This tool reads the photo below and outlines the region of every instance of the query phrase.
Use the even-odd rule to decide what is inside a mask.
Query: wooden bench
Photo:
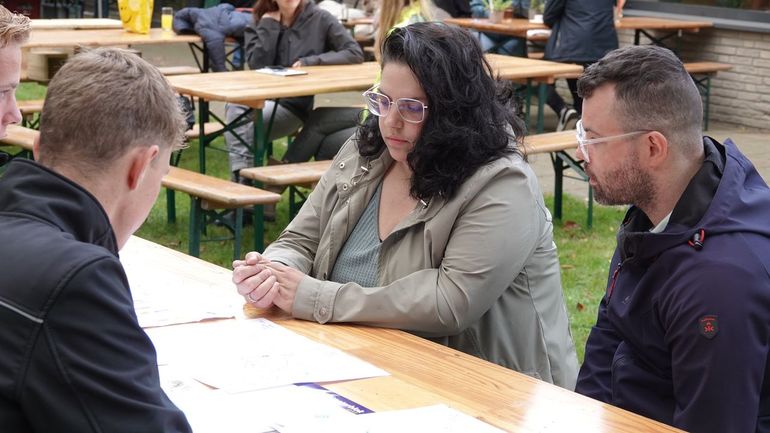
[[[33,148],[34,139],[37,137],[38,133],[36,130],[18,125],[12,125],[7,125],[6,132],[6,136],[0,139],[0,143],[21,148],[23,151],[31,153]]]
[[[571,168],[577,175],[576,179],[588,182],[589,178],[583,169],[581,162],[577,161],[568,151],[576,149],[578,145],[575,129],[563,131],[525,136],[523,152],[527,155],[531,155],[549,153],[554,171],[554,218],[562,219],[563,195],[563,180],[565,176],[564,172]],[[593,207],[593,191],[589,184],[588,198],[587,227],[592,227]]]
[[[230,222],[224,219],[224,213],[216,210],[234,210],[235,219],[232,223],[234,238],[234,259],[240,258],[241,252],[241,238],[243,222],[243,208],[253,207],[254,223],[254,249],[261,252],[264,248],[264,231],[263,204],[275,204],[281,200],[281,195],[177,167],[171,167],[169,173],[163,177],[162,183],[170,192],[179,191],[187,194],[191,197],[189,232],[189,254],[197,257],[200,252],[201,233],[205,233],[205,219],[219,220],[229,226]],[[173,222],[175,218],[173,194],[169,194],[170,199],[167,203],[169,214],[169,221]]]
[[[16,102],[22,116],[22,126],[36,129],[39,127],[40,113],[42,112],[44,100],[42,99],[38,99],[34,100],[21,100]]]
[[[23,100],[17,101],[17,105],[22,115],[22,126],[37,129],[39,125],[39,114],[42,112],[44,100],[42,99],[38,99],[34,100]],[[208,133],[220,132],[224,127],[220,122],[206,122],[204,130]],[[192,129],[185,132],[185,138],[189,140],[198,138],[200,134],[200,129],[198,124],[195,124]]]
[[[18,125],[11,124],[6,127],[6,136],[0,139],[0,145],[17,147],[21,150],[12,156],[11,154],[11,158],[20,157],[32,159],[32,153],[34,141],[38,133],[37,130],[32,129]]]
[[[198,74],[202,72],[198,67],[192,66],[166,66],[156,68],[165,76],[171,76],[189,74]]]
[[[208,134],[221,131],[224,127],[221,123],[217,122],[208,122],[204,124],[204,131]],[[195,124],[192,129],[185,132],[185,138],[188,140],[194,139],[200,137],[200,131],[199,124]]]
[[[162,185],[168,189],[168,214],[169,222],[175,221],[175,202],[173,192],[178,191],[188,194],[191,198],[189,233],[189,254],[198,257],[200,250],[201,235],[204,231],[204,217],[222,221],[222,212],[215,211],[222,209],[233,209],[235,216],[231,229],[234,233],[234,258],[239,258],[241,251],[241,237],[243,222],[243,208],[254,207],[254,248],[258,251],[264,250],[264,223],[262,206],[266,204],[274,204],[281,200],[281,195],[176,167],[171,167],[170,171],[162,180]],[[7,134],[4,138],[0,139],[0,143],[19,147],[29,155],[32,151],[34,140],[39,133],[38,131],[18,125],[9,125],[6,130]]]
[[[709,109],[710,101],[711,79],[717,72],[731,70],[733,65],[717,62],[692,62],[684,64],[685,68],[692,78],[699,90],[703,99],[703,126],[704,130],[708,130],[709,122]]]
[[[245,178],[258,182],[258,185],[267,185],[281,187],[289,187],[290,194],[289,201],[289,215],[290,219],[294,217],[299,210],[306,197],[298,188],[300,187],[313,188],[330,166],[332,161],[327,159],[326,161],[317,161],[248,168],[240,170],[240,175]]]

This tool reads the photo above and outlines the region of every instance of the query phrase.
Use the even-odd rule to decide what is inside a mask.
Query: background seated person
[[[245,30],[245,55],[250,69],[257,69],[267,66],[277,66],[292,67],[359,63],[363,62],[363,52],[348,30],[336,18],[326,11],[317,7],[313,1],[303,0],[258,0],[254,8],[254,21]],[[281,99],[278,103],[270,100],[266,101],[263,110],[263,122],[266,129],[274,110],[275,114],[269,139],[274,139],[294,133],[308,117],[313,107],[313,96]],[[230,133],[226,133],[225,138],[229,152],[232,180],[239,180],[238,170],[253,166],[253,155],[247,146]],[[226,104],[226,122],[232,122],[249,108],[236,104]],[[253,143],[253,124],[249,122],[235,129],[237,134],[249,144]]]
[[[253,251],[234,265],[233,280],[241,296],[261,307],[275,305],[301,319],[328,322],[354,322],[403,329],[448,346],[570,389],[575,385],[577,362],[562,294],[557,251],[552,238],[552,223],[536,178],[519,149],[522,127],[509,104],[510,89],[499,87],[476,39],[463,29],[438,23],[420,23],[394,29],[383,44],[382,81],[364,94],[370,113],[355,137],[346,144],[294,220],[263,255]]]

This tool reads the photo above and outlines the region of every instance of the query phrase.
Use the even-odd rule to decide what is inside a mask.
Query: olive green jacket
[[[513,154],[482,167],[465,182],[450,201],[436,198],[427,203],[421,202],[381,244],[379,259],[379,287],[362,287],[354,283],[327,282],[338,254],[393,160],[387,151],[369,162],[359,154],[352,138],[343,147],[299,213],[277,240],[266,249],[265,256],[309,274],[300,281],[293,308],[294,317],[320,322],[354,322],[377,326],[403,329],[456,349],[569,389],[574,389],[578,367],[561,288],[559,262],[552,236],[552,223],[533,171],[519,155]]]

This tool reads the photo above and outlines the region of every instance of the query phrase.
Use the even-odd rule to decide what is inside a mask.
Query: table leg
[[[538,105],[538,109],[536,129],[537,133],[542,133],[544,128],[544,113],[545,101],[547,96],[548,84],[544,82],[540,82],[539,86]]]
[[[252,145],[253,163],[253,167],[260,167],[264,165],[264,149],[266,149],[268,137],[263,124],[263,113],[262,109],[253,109],[253,141]],[[272,113],[276,113],[274,109]]]
[[[530,123],[531,106],[532,88],[532,79],[527,79],[525,98],[525,123],[529,129]]]
[[[200,240],[203,216],[202,211],[201,199],[196,197],[191,197],[190,217],[189,230],[189,244],[188,251],[190,256],[199,257],[200,253]]]
[[[243,221],[243,208],[239,207],[234,209],[235,213],[234,230],[234,247],[233,260],[239,260],[241,253],[241,241]]]
[[[199,168],[199,172],[205,174],[206,170],[206,147],[210,141],[207,137],[204,130],[204,126],[209,120],[209,105],[207,101],[202,98],[199,98]]]
[[[262,205],[258,205],[253,207],[253,216],[254,238],[254,250],[261,253],[264,249],[264,210]]]

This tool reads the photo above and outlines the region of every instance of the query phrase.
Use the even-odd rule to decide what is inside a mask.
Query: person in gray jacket
[[[254,20],[244,31],[246,60],[251,70],[269,66],[291,67],[363,63],[363,52],[348,30],[330,13],[317,7],[313,1],[303,0],[259,0],[254,7]],[[270,140],[292,134],[307,120],[313,107],[313,96],[281,99],[278,103],[266,100],[263,110],[263,120],[266,128],[271,117],[275,111]],[[230,157],[230,167],[235,181],[239,179],[237,174],[240,169],[253,166],[253,157],[251,151],[234,134],[226,133],[225,137]],[[226,109],[226,119],[228,123],[239,120],[248,109],[245,105],[227,104]],[[237,128],[236,132],[247,143],[253,143],[253,124],[249,122]]]
[[[233,280],[240,294],[259,307],[274,305],[301,319],[327,322],[355,322],[375,326],[398,328],[568,389],[574,388],[578,367],[561,288],[559,261],[552,235],[552,223],[536,178],[519,148],[523,127],[511,106],[510,89],[495,81],[477,41],[467,30],[436,23],[419,23],[396,29],[384,40],[381,82],[364,94],[369,113],[355,137],[348,141],[292,223],[262,254],[253,251],[234,263]]]

